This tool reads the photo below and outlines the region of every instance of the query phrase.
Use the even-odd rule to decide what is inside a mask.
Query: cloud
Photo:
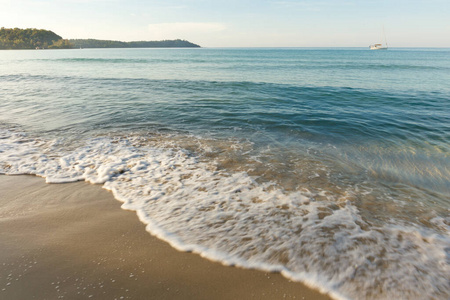
[[[152,37],[156,39],[174,39],[178,38],[185,39],[189,38],[191,36],[195,36],[212,33],[218,32],[226,29],[225,25],[221,23],[207,22],[202,23],[200,22],[177,22],[173,23],[165,23],[149,24],[148,28]]]

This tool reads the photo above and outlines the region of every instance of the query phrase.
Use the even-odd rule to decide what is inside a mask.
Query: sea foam
[[[49,184],[83,180],[95,184],[101,184],[123,203],[122,208],[135,211],[150,233],[167,242],[180,251],[191,251],[224,264],[280,272],[290,279],[303,282],[338,299],[367,298],[383,299],[406,298],[448,298],[450,270],[448,259],[450,244],[448,220],[436,217],[433,221],[440,231],[392,220],[381,225],[372,223],[363,217],[358,207],[350,200],[352,195],[361,191],[351,186],[339,196],[324,188],[320,193],[310,191],[307,187],[289,192],[274,182],[259,182],[245,171],[233,171],[217,168],[217,161],[207,159],[180,147],[169,147],[153,142],[146,142],[145,137],[96,137],[71,148],[62,147],[58,141],[37,139],[9,130],[2,130],[0,134],[0,174],[33,174],[45,178]]]

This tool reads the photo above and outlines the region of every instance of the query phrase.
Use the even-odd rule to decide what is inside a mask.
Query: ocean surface
[[[370,51],[364,48],[318,49],[102,49],[23,51],[0,51],[0,174],[37,174],[50,183],[84,181],[102,185],[123,203],[123,209],[134,210],[149,232],[183,251],[191,251],[224,264],[280,272],[287,277],[329,293],[337,299],[450,299],[450,49],[391,49],[387,51]]]

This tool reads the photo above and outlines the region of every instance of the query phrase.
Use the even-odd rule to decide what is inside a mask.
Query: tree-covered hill
[[[2,27],[0,30],[0,49],[59,49],[82,48],[183,48],[181,47],[197,48],[201,46],[181,39],[174,40],[152,41],[140,41],[126,42],[106,40],[86,39],[73,39],[69,40],[65,39],[51,31],[40,29],[21,29],[17,28],[11,29]]]
[[[2,27],[0,30],[0,49],[25,49],[48,48],[71,48],[73,47],[68,40],[65,40],[60,36],[51,31],[40,29],[21,29],[17,28],[11,29]]]
[[[193,48],[197,48],[201,46],[184,40],[176,39],[178,40],[149,41],[140,41],[126,42],[107,40],[85,39],[71,39],[70,42],[77,48],[180,48],[184,47]]]

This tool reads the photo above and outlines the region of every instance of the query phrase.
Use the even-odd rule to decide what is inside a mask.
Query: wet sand
[[[330,299],[300,283],[291,282],[279,274],[229,267],[204,259],[195,254],[178,252],[167,244],[150,235],[134,213],[120,209],[121,203],[113,198],[112,194],[100,187],[82,182],[65,184],[46,184],[42,178],[31,176],[0,176],[0,299]]]

